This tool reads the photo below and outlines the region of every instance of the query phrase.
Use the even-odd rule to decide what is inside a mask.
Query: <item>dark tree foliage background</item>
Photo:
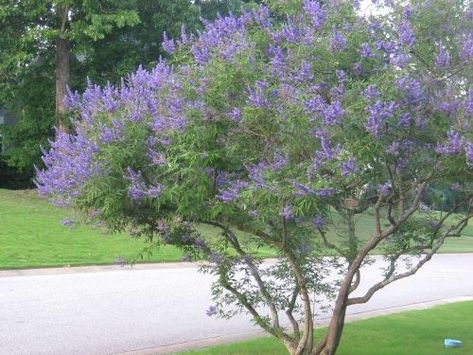
[[[17,124],[10,126],[0,126],[0,130],[6,154],[0,157],[0,187],[30,187],[35,165],[41,166],[40,147],[48,148],[48,141],[54,134],[55,117],[56,43],[58,20],[54,13],[55,6],[67,6],[75,11],[76,18],[69,18],[71,28],[67,34],[70,45],[70,77],[68,85],[74,90],[83,91],[88,78],[96,84],[116,83],[139,66],[150,67],[164,54],[161,45],[164,31],[176,38],[184,26],[188,32],[196,32],[202,25],[201,18],[212,20],[220,14],[237,13],[244,7],[249,7],[260,1],[236,0],[173,0],[124,0],[107,3],[89,1],[43,0],[21,6],[15,0],[0,0],[0,106],[18,119]],[[137,23],[133,22],[136,13],[139,19]]]

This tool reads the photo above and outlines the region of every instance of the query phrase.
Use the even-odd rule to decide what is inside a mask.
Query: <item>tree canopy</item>
[[[334,354],[341,338],[347,306],[367,302],[380,288],[417,272],[439,249],[447,238],[458,236],[471,218],[473,151],[473,91],[471,84],[473,49],[473,10],[468,2],[459,0],[412,1],[403,6],[381,1],[384,15],[366,18],[357,11],[356,3],[305,1],[272,2],[237,16],[218,17],[195,36],[184,32],[178,38],[164,36],[163,48],[172,55],[170,61],[162,60],[150,70],[140,68],[117,85],[98,86],[90,82],[84,93],[70,92],[66,101],[75,118],[73,133],[58,132],[50,151],[43,154],[46,169],[38,171],[37,184],[40,192],[59,204],[69,204],[115,228],[183,247],[189,258],[208,260],[203,269],[217,276],[213,291],[215,304],[207,313],[228,316],[245,310],[265,330],[282,341],[291,354]],[[424,205],[428,186],[447,186],[463,195],[442,215]],[[354,294],[373,250],[385,254],[385,274],[365,292]],[[314,335],[313,316],[321,306],[312,295],[334,295],[334,308],[326,336]],[[262,263],[253,255],[253,245],[266,245],[278,251],[277,263]],[[221,230],[219,239],[199,234],[198,225],[209,224]],[[359,229],[356,222],[361,215],[374,220],[372,230]],[[328,276],[330,269],[339,271],[338,283]]]

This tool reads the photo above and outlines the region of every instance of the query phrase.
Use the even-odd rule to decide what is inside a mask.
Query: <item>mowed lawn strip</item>
[[[472,324],[473,312],[473,301],[438,306],[426,310],[412,311],[377,317],[366,320],[353,322],[346,325],[337,355],[441,355],[445,354],[452,355],[473,355],[473,328]],[[252,354],[265,355],[283,355],[287,354],[284,348],[278,341],[271,337],[263,337],[251,340],[192,351],[181,352],[180,355],[218,355],[222,354],[229,355],[248,355]],[[445,349],[444,343],[444,338],[451,338],[461,340],[464,345],[460,348]],[[320,329],[316,333],[317,340],[322,337],[324,330]]]
[[[0,268],[48,267],[69,265],[110,264],[124,260],[133,261],[141,260],[140,255],[144,253],[144,261],[180,261],[183,255],[177,248],[168,246],[159,248],[150,256],[145,250],[149,245],[142,240],[133,238],[125,234],[109,234],[105,229],[81,225],[75,223],[67,228],[62,222],[66,219],[74,220],[73,214],[71,210],[56,208],[38,196],[35,190],[12,191],[0,189]]]
[[[124,233],[109,234],[105,229],[75,223],[71,226],[67,227],[62,224],[63,220],[68,219],[76,220],[73,211],[54,207],[44,199],[39,197],[35,190],[21,190],[15,191],[0,189],[0,268],[6,269],[13,268],[49,267],[71,265],[111,264],[125,260],[129,262],[169,262],[182,260],[182,253],[178,248],[171,246],[162,246],[158,249],[152,248],[150,255],[147,251],[150,244],[141,239],[135,239]],[[473,252],[473,227],[467,226],[464,231],[462,237],[448,239],[440,252],[450,253],[455,252]],[[358,234],[367,238],[371,235],[374,227],[374,217],[367,215],[358,218],[357,225]],[[276,252],[267,247],[257,248],[252,243],[249,249],[260,257],[276,257]],[[210,240],[219,238],[219,229],[203,225],[199,227],[203,235]],[[343,240],[343,230],[331,229],[328,233],[330,238],[340,244]],[[249,236],[242,238],[250,241]]]
[[[74,216],[74,212],[68,209],[54,207],[46,200],[38,196],[36,190],[20,190],[16,191],[0,189],[0,269],[89,265],[112,264],[124,261],[131,262],[168,262],[181,261],[183,257],[182,251],[173,246],[150,247],[149,243],[142,239],[133,238],[129,235],[124,233],[110,233],[103,228],[81,225]],[[209,238],[218,238],[219,232],[217,228],[206,226],[200,226],[201,232]],[[257,250],[258,257],[268,257],[276,255],[270,248],[261,248]],[[68,219],[75,222],[70,226],[64,226],[63,221]]]

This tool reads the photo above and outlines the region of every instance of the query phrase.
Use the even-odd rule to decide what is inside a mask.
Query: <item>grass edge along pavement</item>
[[[66,209],[59,209],[51,205],[44,199],[39,197],[35,190],[19,190],[15,191],[0,189],[0,219],[2,228],[0,228],[0,269],[11,269],[95,265],[108,265],[125,262],[174,262],[182,260],[182,253],[178,248],[171,246],[162,246],[158,249],[151,248],[151,255],[145,251],[150,246],[142,240],[135,239],[124,233],[109,234],[102,228],[95,228],[91,226],[74,223],[64,227],[63,222],[71,218],[73,211]],[[441,252],[473,252],[473,226],[468,226],[464,232],[465,236],[447,240]],[[274,257],[276,253],[268,248],[257,249],[257,257]],[[360,220],[359,225],[361,233],[370,231],[370,225],[369,216]],[[202,225],[202,232],[212,237],[217,237],[218,230]],[[139,257],[143,253],[143,260]]]
[[[432,306],[432,308],[412,310],[393,313],[388,315],[377,316],[367,319],[351,321],[346,324],[339,349],[336,355],[438,355],[448,354],[469,355],[473,354],[473,328],[472,324],[473,312],[473,298],[468,297],[469,301],[465,301]],[[248,355],[252,354],[265,355],[286,355],[287,351],[274,337],[265,336],[238,342],[179,352],[178,355]],[[444,345],[444,338],[460,339],[463,343],[462,348],[446,349]],[[317,340],[323,335],[323,327],[315,331]],[[156,350],[153,354],[162,353]],[[419,307],[418,304],[411,307]]]

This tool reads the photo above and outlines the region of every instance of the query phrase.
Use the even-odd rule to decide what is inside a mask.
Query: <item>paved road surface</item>
[[[210,277],[198,273],[195,266],[188,264],[167,264],[130,267],[109,267],[14,271],[0,271],[0,354],[114,354],[141,349],[165,347],[170,345],[220,337],[245,335],[258,331],[244,315],[230,320],[219,320],[207,317],[205,311],[211,303],[209,287]],[[350,307],[350,313],[354,314],[461,296],[473,296],[473,254],[436,255],[417,275],[388,286],[373,297],[369,304]],[[363,278],[365,282],[374,279],[379,273],[379,267],[375,264],[364,271]]]

